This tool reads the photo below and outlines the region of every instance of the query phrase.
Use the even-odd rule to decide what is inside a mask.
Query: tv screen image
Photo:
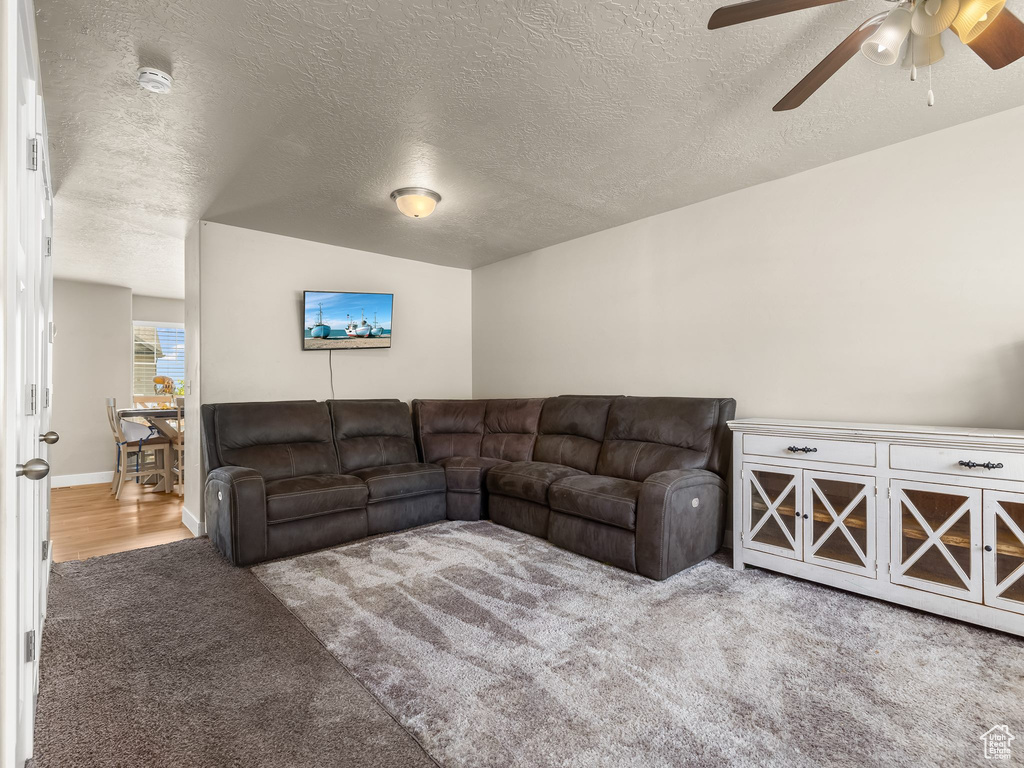
[[[304,316],[303,349],[308,350],[387,348],[391,347],[393,294],[371,293],[304,291]]]

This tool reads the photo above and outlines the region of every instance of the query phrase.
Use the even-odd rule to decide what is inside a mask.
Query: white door
[[[985,490],[984,495],[984,567],[984,604],[1024,614],[1024,494],[1005,493]]]
[[[873,578],[876,574],[875,549],[875,479],[871,477],[805,470],[803,475],[804,487],[804,512],[808,517],[803,520],[804,532],[804,558],[806,562]]]
[[[891,579],[892,583],[977,602],[982,600],[981,556],[982,542],[982,490],[937,484],[894,480],[891,484]]]
[[[2,263],[3,335],[0,356],[3,430],[0,445],[0,548],[3,587],[0,591],[0,670],[3,682],[0,692],[0,766],[20,768],[32,753],[35,700],[38,683],[38,655],[45,601],[45,576],[48,564],[42,557],[48,499],[47,466],[40,436],[45,422],[45,390],[49,386],[47,326],[50,313],[50,270],[45,264],[45,241],[50,227],[50,204],[47,190],[46,141],[38,83],[38,62],[33,10],[29,1],[3,0],[3,99],[0,103],[2,142]]]
[[[801,559],[802,553],[801,498],[799,483],[801,470],[764,465],[744,464],[743,475],[743,547],[793,559]]]

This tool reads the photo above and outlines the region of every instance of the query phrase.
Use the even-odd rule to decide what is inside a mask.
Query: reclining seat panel
[[[447,518],[453,520],[478,520],[486,516],[486,475],[491,468],[512,461],[528,460],[531,456],[543,399],[494,399],[490,400],[418,400],[413,402],[413,419],[417,439],[423,460],[438,463],[445,468],[447,489]]]
[[[445,519],[445,481],[443,468],[435,464],[419,462],[414,439],[410,407],[398,400],[332,400],[328,402],[339,464],[343,471],[361,479],[368,488],[367,514],[369,534],[400,530]]]
[[[236,563],[291,555],[366,537],[368,528],[366,514],[367,488],[357,477],[340,474],[327,405],[313,401],[279,402],[231,403],[203,406],[204,448],[210,472],[225,468],[242,468],[257,473],[256,485],[248,484],[240,499],[245,502],[244,508],[234,510],[235,521],[227,519],[229,510],[225,499],[232,495],[232,487],[221,479],[207,503],[208,529],[216,545]],[[238,551],[231,541],[248,541],[258,553]],[[246,528],[232,531],[232,526]]]
[[[735,402],[727,399],[660,397],[621,397],[610,408],[605,434],[594,475],[564,478],[552,485],[548,495],[552,511],[549,538],[557,546],[630,570],[637,570],[636,536],[638,507],[645,479],[656,473],[668,470],[704,469],[721,460],[720,427],[734,414]]]
[[[547,536],[549,517],[548,490],[554,482],[566,477],[591,473],[596,467],[610,406],[615,397],[607,396],[561,396],[544,400],[538,423],[538,432],[531,461],[518,461],[496,467],[488,473],[487,487],[490,494],[489,513],[495,522],[538,536]]]
[[[214,444],[218,466],[236,466],[254,468],[268,481],[307,475],[338,474],[339,468],[332,440],[331,428],[326,405],[313,401],[230,403],[217,405],[212,411],[216,438]]]

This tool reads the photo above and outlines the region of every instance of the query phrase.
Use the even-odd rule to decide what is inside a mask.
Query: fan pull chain
[[[932,88],[932,79],[931,72],[932,68],[930,63],[928,67],[928,72],[929,88],[927,96],[927,103],[929,107],[934,106],[935,101],[934,94]]]

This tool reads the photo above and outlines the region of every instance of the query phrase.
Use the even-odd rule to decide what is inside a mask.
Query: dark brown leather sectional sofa
[[[414,400],[411,410],[399,400],[345,400],[203,405],[204,451],[209,472],[205,490],[207,529],[216,546],[236,565],[251,564],[441,520],[485,519],[545,538],[562,548],[661,580],[711,555],[721,546],[725,523],[726,484],[731,438],[726,422],[735,415],[735,401],[728,399],[592,396],[563,396],[544,399]]]

